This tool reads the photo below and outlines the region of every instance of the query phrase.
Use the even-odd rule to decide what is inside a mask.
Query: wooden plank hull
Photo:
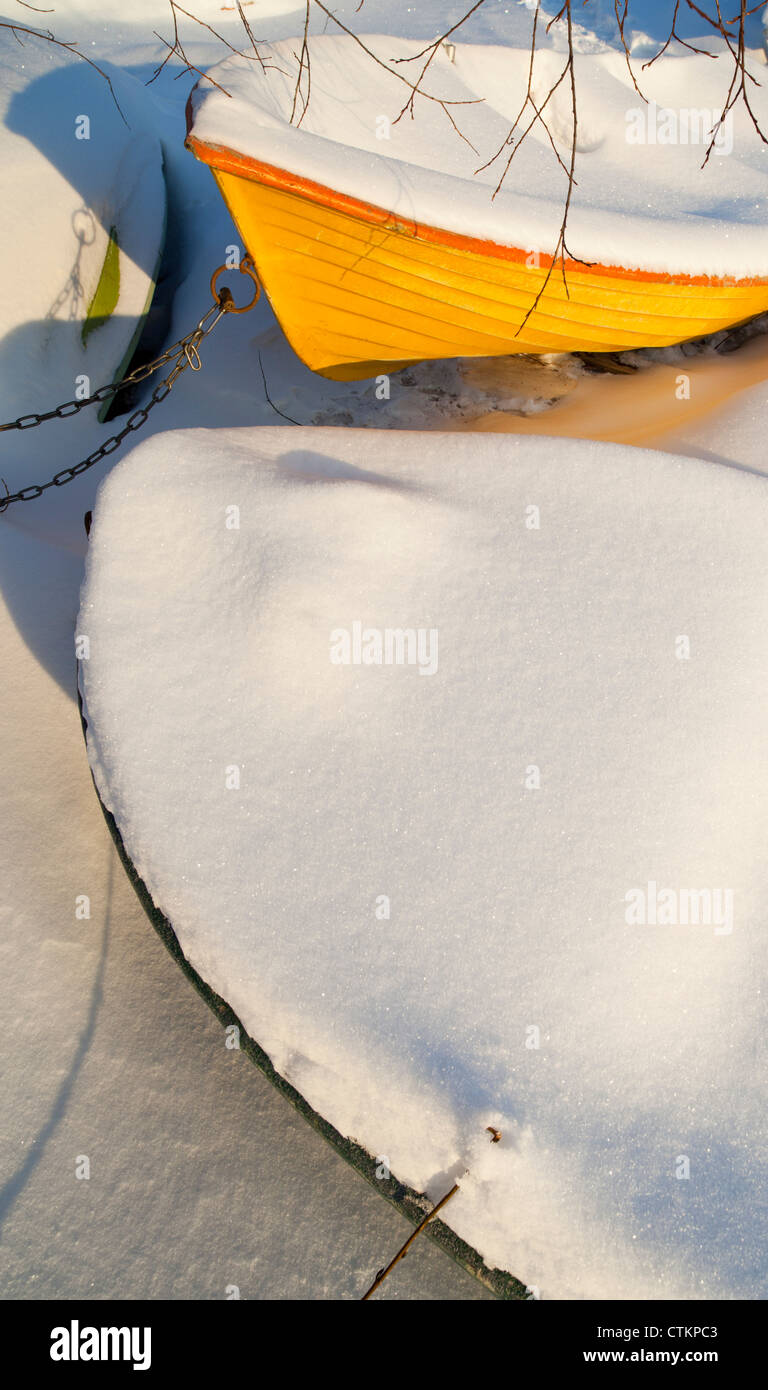
[[[548,273],[551,263],[543,256],[422,225],[222,147],[208,146],[191,135],[186,142],[196,156],[210,165],[282,327],[297,355],[314,371],[337,380],[365,378],[428,359],[569,351],[607,352],[672,345],[741,322],[768,309],[768,280],[676,276],[569,261]]]

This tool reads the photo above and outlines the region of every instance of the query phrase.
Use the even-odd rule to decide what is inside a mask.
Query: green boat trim
[[[392,1176],[388,1179],[376,1177],[377,1161],[367,1150],[353,1140],[345,1137],[308,1104],[304,1097],[275,1069],[268,1055],[249,1034],[229,1004],[208,985],[186,958],[171,923],[157,907],[128,854],[115,818],[103,802],[91,770],[92,778],[101,809],[124,869],[145,912],[169,952],[223,1027],[235,1025],[239,1029],[240,1047],[273,1085],[332,1147],[414,1226],[420,1223],[433,1205],[426,1197]],[[525,1284],[507,1272],[487,1266],[479,1253],[437,1217],[425,1227],[425,1234],[468,1273],[472,1274],[499,1299],[530,1302],[532,1297]],[[87,722],[78,678],[77,695],[83,733],[87,746]]]
[[[117,227],[112,225],[109,232],[109,238],[104,261],[96,288],[81,329],[81,339],[84,347],[90,335],[110,319],[118,303],[120,291],[120,256]]]

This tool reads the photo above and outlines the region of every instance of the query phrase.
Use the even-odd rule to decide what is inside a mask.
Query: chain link
[[[200,345],[227,312],[244,312],[237,310],[230,289],[224,287],[215,291],[215,302],[202,317],[193,331],[177,341],[152,361],[137,368],[117,382],[102,386],[86,398],[65,402],[46,412],[26,414],[0,426],[0,431],[30,429],[55,418],[66,419],[78,414],[81,409],[107,400],[128,387],[142,382],[168,363],[173,362],[173,368],[155,388],[145,406],[133,412],[123,428],[106,440],[86,458],[58,472],[46,483],[29,485],[13,493],[0,494],[0,516],[14,502],[35,500],[52,487],[60,487],[73,480],[119,448],[124,439],[143,425],[154,407],[167,397],[179,376],[189,368],[195,372],[201,369]],[[240,269],[251,276],[257,288],[249,309],[259,296],[259,286],[250,257],[244,257]],[[212,286],[223,268],[219,267],[212,280]]]

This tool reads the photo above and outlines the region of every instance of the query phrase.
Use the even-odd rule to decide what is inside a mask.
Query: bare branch
[[[258,48],[257,42],[242,7],[241,0],[237,0],[237,7],[240,18],[250,41],[256,58],[264,72],[266,72],[266,66]]]
[[[730,37],[726,35],[725,25],[722,21],[722,17],[719,0],[717,0],[717,14],[720,21],[720,31],[723,35],[734,58],[734,70],[724,105],[714,130],[702,164],[702,168],[707,164],[714,148],[718,132],[729,114],[740,99],[759,138],[764,144],[768,144],[768,139],[762,130],[749,98],[747,80],[752,81],[756,85],[760,85],[746,67],[746,49],[745,26],[747,11],[746,0],[741,0],[739,15],[727,23],[739,23],[735,53]]]
[[[23,45],[23,40],[20,36],[25,35],[40,39],[64,50],[85,62],[95,70],[106,82],[115,105],[125,125],[130,128],[129,123],[120,105],[111,80],[108,74],[92,59],[86,54],[80,51],[77,42],[60,40],[49,30],[35,30],[15,23],[11,21],[0,21],[0,28],[9,30],[19,43]]]
[[[768,144],[750,100],[748,84],[761,85],[745,64],[747,51],[745,28],[747,18],[765,9],[768,0],[762,0],[750,9],[746,0],[740,0],[739,12],[730,19],[724,18],[720,0],[715,0],[716,16],[712,16],[694,0],[685,0],[685,6],[713,31],[723,42],[733,61],[733,72],[719,118],[713,128],[710,141],[701,167],[706,167],[715,146],[718,134],[729,114],[741,102],[760,140]],[[643,65],[643,70],[650,68],[674,42],[698,55],[716,60],[719,55],[689,42],[681,37],[677,28],[681,0],[676,0],[669,35],[656,54]],[[624,1],[624,12],[628,4]],[[623,25],[621,31],[623,41]]]
[[[665,42],[655,55],[643,65],[643,70],[652,66],[664,53],[672,42],[677,43],[698,55],[716,59],[717,55],[690,43],[681,37],[677,31],[677,22],[681,0],[676,0],[669,34]],[[696,12],[709,23],[714,25],[714,20],[688,1],[688,7]]]
[[[151,85],[162,73],[168,63],[176,56],[183,65],[177,79],[189,72],[193,72],[229,97],[230,93],[208,73],[197,67],[188,57],[183,46],[179,29],[179,14],[184,16],[206,30],[233,54],[249,61],[258,62],[264,73],[270,68],[276,68],[276,65],[265,61],[258,49],[257,43],[244,14],[239,0],[237,0],[237,8],[254,52],[248,52],[236,47],[210,25],[186,9],[175,0],[169,0],[169,4],[173,23],[173,41],[166,39],[155,30],[155,35],[167,48],[167,53],[145,85]]]
[[[466,23],[469,17],[484,5],[485,0],[476,0],[475,4],[454,24],[432,43],[418,53],[405,58],[395,59],[395,63],[404,63],[416,61],[426,54],[427,56],[411,93],[405,104],[393,123],[395,124],[408,112],[414,117],[414,101],[417,94],[422,92],[421,84],[430,66],[440,49],[448,38]]]
[[[360,49],[379,66],[396,78],[410,89],[411,97],[397,117],[396,122],[411,107],[413,98],[418,94],[427,100],[434,102],[446,115],[457,134],[477,153],[475,148],[459,128],[449,108],[454,107],[480,104],[482,98],[463,100],[443,100],[425,91],[376,55],[367,45],[319,0],[313,0],[319,9],[339,28],[350,37]],[[476,4],[473,9],[479,8]]]
[[[533,78],[540,9],[538,2],[534,16],[527,84],[524,100],[516,118],[506,138],[495,154],[474,172],[478,173],[489,168],[508,146],[512,148],[501,176],[491,197],[495,198],[500,190],[516,153],[525,139],[537,122],[541,123],[560,166],[567,175],[569,171],[558,150],[549,126],[544,118],[543,113],[569,71],[567,64],[551,87],[543,103],[539,107],[533,95]],[[529,104],[535,113],[515,144],[514,136]]]
[[[395,59],[394,61],[399,63],[416,61],[427,53],[433,55],[452,34],[462,27],[474,12],[481,8],[486,0],[476,0],[475,4],[466,12],[464,16],[443,33],[435,40],[420,51],[405,58]]]
[[[294,92],[290,121],[293,125],[294,117],[300,101],[302,104],[302,111],[296,126],[300,126],[308,108],[311,91],[311,67],[308,40],[308,33],[310,18],[311,0],[305,0],[305,15],[301,50],[299,55],[294,54],[299,65]],[[306,92],[302,93],[302,77],[306,70]]]
[[[625,27],[628,14],[629,0],[614,0],[614,8],[618,32],[631,80],[636,91],[643,101],[647,100],[638,85],[632,65],[630,49],[625,34]],[[676,13],[679,0],[676,2]]]

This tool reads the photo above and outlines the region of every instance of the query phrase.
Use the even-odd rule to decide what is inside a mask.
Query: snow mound
[[[264,428],[176,432],[152,438],[112,470],[98,496],[78,625],[90,764],[135,865],[196,969],[229,1002],[281,1071],[329,1121],[434,1199],[460,1181],[445,1219],[487,1258],[553,1297],[756,1297],[760,1276],[759,1191],[765,1168],[760,1052],[766,887],[764,829],[768,813],[766,491],[763,479],[690,459],[599,444],[490,436]]]
[[[204,143],[226,147],[385,208],[405,218],[545,255],[555,251],[568,180],[542,126],[536,123],[517,151],[499,193],[492,197],[510,153],[508,134],[525,100],[530,60],[529,49],[476,44],[456,44],[453,60],[443,48],[429,69],[424,86],[435,100],[416,98],[413,115],[396,120],[419,73],[421,42],[380,35],[364,36],[378,63],[345,35],[328,35],[310,39],[311,91],[300,126],[301,99],[291,124],[297,83],[299,43],[293,39],[260,48],[267,71],[254,60],[232,56],[211,70],[218,87],[201,80],[192,97],[193,135]],[[728,92],[730,58],[691,54],[664,58],[639,76],[647,104],[636,92],[623,52],[577,53],[575,69],[578,100],[576,185],[568,225],[569,253],[587,261],[674,274],[750,277],[768,276],[768,250],[764,233],[768,159],[747,113],[739,106],[718,130],[715,149],[705,169],[700,168]],[[534,66],[533,95],[540,106],[553,84],[557,89],[545,109],[561,162],[569,163],[572,125],[570,83],[557,80],[563,65],[562,54],[542,48]],[[750,100],[764,130],[768,129],[766,85],[750,85]],[[534,118],[529,105],[520,130]]]

